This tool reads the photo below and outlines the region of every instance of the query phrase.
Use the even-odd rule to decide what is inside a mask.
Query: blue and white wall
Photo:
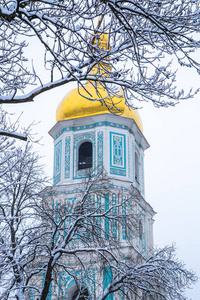
[[[66,120],[59,122],[51,129],[50,133],[54,140],[54,185],[61,185],[79,183],[86,175],[86,169],[78,170],[78,151],[81,144],[87,141],[92,144],[92,169],[96,172],[101,172],[104,168],[113,181],[117,181],[116,185],[127,185],[131,183],[138,189],[144,198],[144,150],[149,146],[142,133],[132,119],[127,118],[110,114],[101,115],[71,120]]]
[[[145,256],[153,245],[153,218],[154,212],[150,205],[144,199],[144,152],[149,146],[143,134],[137,126],[134,120],[127,118],[110,114],[93,116],[71,120],[60,121],[51,129],[50,134],[54,140],[54,185],[56,197],[54,205],[57,203],[65,203],[66,207],[71,203],[76,201],[77,193],[80,192],[80,188],[82,181],[87,175],[88,169],[79,168],[79,147],[85,142],[89,142],[92,147],[92,171],[101,173],[104,168],[113,183],[108,193],[104,195],[94,195],[93,204],[96,203],[97,207],[104,206],[106,210],[113,209],[117,209],[118,203],[122,203],[119,209],[121,213],[129,214],[133,213],[136,219],[136,225],[132,234],[127,233],[128,229],[125,222],[120,225],[114,220],[109,220],[105,218],[101,218],[97,219],[98,224],[102,231],[106,240],[110,231],[113,235],[120,243],[124,252],[125,259],[130,258],[134,246],[135,253],[139,253]],[[91,267],[91,274],[96,282],[102,282],[103,287],[107,286],[112,275],[106,268],[102,268],[102,262],[95,262]],[[63,281],[58,285],[61,287],[57,294],[61,296],[61,289],[63,292],[64,299],[71,300],[73,293],[76,288],[73,278],[66,274],[66,278],[61,276]],[[94,287],[89,281],[86,284],[90,295],[95,294],[98,287]],[[130,197],[129,189],[133,186],[139,193],[139,197]],[[123,299],[123,295],[119,293],[114,298],[111,294],[108,299],[115,300]],[[78,268],[76,272],[81,272]]]

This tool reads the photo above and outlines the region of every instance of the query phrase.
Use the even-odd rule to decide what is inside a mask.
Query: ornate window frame
[[[90,132],[85,132],[76,134],[74,135],[73,154],[73,170],[74,168],[73,177],[75,179],[81,179],[86,177],[88,172],[88,169],[84,169],[78,170],[78,151],[81,144],[85,142],[91,142],[92,144],[92,151],[93,155],[92,160],[92,168],[94,171],[96,159],[96,155],[95,142],[96,142],[95,135],[95,131],[88,131]]]
[[[54,179],[53,181],[55,186],[61,179],[61,169],[62,153],[62,140],[61,140],[55,145],[54,154]]]
[[[118,133],[112,132],[110,132],[110,174],[124,176],[126,176],[126,136],[127,135]]]

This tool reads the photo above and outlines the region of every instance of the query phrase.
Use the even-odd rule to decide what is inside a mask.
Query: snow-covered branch
[[[0,129],[0,136],[6,136],[22,140],[27,141],[27,135],[25,134],[23,134],[15,132],[10,132],[6,130]]]
[[[31,149],[30,142],[26,143],[22,142],[16,142],[16,138],[22,140],[26,140],[26,134],[17,134],[18,122],[12,123],[9,119],[7,113],[1,110],[0,151],[0,215],[0,299],[9,299],[16,296],[19,299],[25,299],[24,291],[26,278],[26,272],[25,268],[35,256],[36,240],[36,236],[37,221],[34,217],[34,202],[39,196],[39,192],[44,186],[45,178],[40,175],[43,174],[42,167],[38,166],[38,157],[31,153]],[[32,221],[34,225],[30,226]]]
[[[130,191],[119,189],[117,196],[115,187],[115,197],[106,202],[100,199],[107,199],[108,194],[113,195],[112,184],[105,173],[95,175],[89,172],[87,177],[76,192],[76,197],[70,200],[58,195],[57,187],[46,188],[40,193],[45,182],[42,176],[43,172],[37,161],[37,157],[31,153],[28,144],[24,151],[13,148],[14,154],[5,162],[8,166],[7,171],[1,178],[1,186],[7,187],[1,189],[0,218],[0,231],[1,235],[0,244],[0,282],[1,298],[17,297],[21,299],[29,299],[32,292],[40,300],[46,300],[49,295],[58,295],[57,285],[63,280],[66,286],[68,278],[73,279],[80,293],[86,295],[85,282],[90,285],[90,297],[93,297],[92,286],[98,286],[95,293],[98,300],[103,300],[111,293],[122,293],[126,297],[139,296],[161,297],[158,299],[184,299],[183,292],[184,288],[196,281],[196,277],[174,258],[174,249],[170,247],[155,251],[149,251],[144,257],[134,246],[133,240],[139,238],[138,220],[141,216],[141,211],[136,212],[135,207],[143,200],[135,188]],[[110,276],[106,286],[101,280],[101,272],[106,276]],[[99,270],[94,277],[93,270],[98,266]],[[122,234],[126,240],[121,239]],[[109,224],[109,231],[106,224]]]
[[[14,0],[10,1],[4,0],[0,6],[1,33],[0,38],[1,43],[0,52],[0,103],[18,103],[32,101],[41,93],[73,81],[80,85],[86,80],[93,82],[99,82],[111,94],[115,94],[116,86],[122,87],[127,100],[151,101],[157,106],[167,106],[176,104],[179,100],[191,97],[196,91],[184,95],[182,91],[178,91],[175,84],[177,66],[194,68],[200,73],[200,62],[197,55],[192,53],[200,48],[198,36],[200,29],[200,2],[187,0],[163,1],[142,0],[114,1],[81,0],[75,1],[18,1]],[[42,71],[42,63],[37,67],[38,56],[43,57],[44,63],[44,68]],[[38,42],[39,53],[30,49]],[[173,65],[168,63],[173,60]]]
[[[186,270],[185,265],[175,258],[175,250],[174,246],[167,246],[167,247],[153,251],[148,258],[139,263],[129,261],[129,263],[119,262],[113,273],[113,279],[104,291],[104,293],[97,300],[104,300],[111,293],[121,290],[132,298],[136,296],[155,299],[178,299],[182,300],[186,299],[182,292],[185,287],[188,287],[198,279],[193,272]]]

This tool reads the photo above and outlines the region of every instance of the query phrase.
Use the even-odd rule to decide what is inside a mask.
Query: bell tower
[[[149,145],[143,134],[143,130],[142,123],[138,114],[133,108],[129,108],[125,103],[125,99],[122,94],[115,97],[108,97],[105,90],[101,89],[101,97],[105,99],[107,96],[107,106],[102,105],[101,101],[92,101],[84,97],[88,93],[93,96],[96,90],[92,84],[87,83],[85,88],[75,89],[70,92],[65,96],[57,110],[56,114],[57,122],[53,128],[49,132],[54,140],[54,186],[68,194],[75,190],[87,176],[89,171],[95,173],[99,173],[104,170],[107,174],[116,188],[124,188],[128,190],[132,187],[137,190],[141,198],[138,210],[143,211],[143,230],[142,237],[139,241],[139,246],[144,254],[153,245],[152,230],[152,218],[154,213],[151,207],[145,200],[144,173],[144,152],[149,146]]]
[[[84,87],[73,90],[66,95],[58,107],[56,114],[57,123],[49,132],[54,141],[54,175],[53,180],[54,200],[54,206],[64,202],[66,205],[71,205],[77,201],[80,188],[84,189],[83,181],[87,178],[88,174],[100,174],[104,171],[112,183],[111,187],[108,186],[107,192],[100,197],[94,193],[93,203],[94,207],[103,207],[106,211],[119,210],[119,214],[137,216],[135,234],[128,238],[128,228],[126,228],[126,220],[122,221],[118,227],[116,220],[109,220],[105,218],[101,220],[97,217],[95,223],[98,227],[106,243],[108,236],[112,235],[121,249],[124,257],[127,259],[133,255],[146,256],[148,252],[153,246],[153,217],[155,213],[152,208],[145,200],[144,175],[144,153],[149,145],[143,134],[143,130],[142,123],[139,116],[135,110],[127,106],[122,91],[116,96],[110,97],[105,89],[98,87],[98,94],[101,99],[96,99],[97,92],[92,83],[87,83]],[[91,262],[91,270],[96,270],[94,276],[103,288],[107,286],[111,277],[110,269],[102,267],[102,261]],[[65,291],[65,299],[73,300],[77,291],[77,287],[73,279],[69,275],[62,285]],[[93,293],[98,296],[99,290],[90,290],[89,280],[84,286],[84,290],[87,295]],[[111,294],[107,298],[108,300],[123,299],[121,295],[115,296]],[[134,190],[136,197],[128,199],[129,190]],[[90,270],[89,257],[84,261]],[[88,93],[91,97],[88,101]],[[76,272],[82,272],[78,268]],[[85,295],[82,299],[88,299]]]
[[[141,120],[137,112],[126,104],[125,98],[121,89],[115,95],[111,94],[99,83],[90,82],[86,83],[83,87],[72,90],[64,97],[57,110],[56,117],[57,123],[49,132],[54,141],[54,160],[53,195],[52,199],[54,208],[64,207],[73,213],[75,218],[77,214],[85,219],[78,229],[78,242],[81,246],[84,241],[93,248],[93,235],[97,237],[100,247],[110,245],[114,252],[118,252],[122,260],[134,259],[145,257],[153,246],[153,217],[155,213],[152,208],[145,200],[144,173],[144,153],[149,145],[143,134],[143,128]],[[84,278],[77,291],[77,285],[72,276],[65,274],[62,278],[57,295],[62,288],[65,294],[64,299],[72,300],[76,299],[88,299],[88,295],[94,295],[94,300],[110,284],[113,275],[111,268],[105,265],[103,258],[92,260],[90,255],[83,258],[85,266],[82,270],[78,263],[75,268],[72,259],[69,264],[76,274],[81,274],[86,267],[89,273],[93,274],[93,282],[98,282],[98,286],[91,283],[90,279]],[[92,218],[88,219],[87,214],[83,215],[79,199],[80,190],[86,194],[86,184],[88,178],[96,178],[102,174],[106,174],[108,180],[103,185],[103,191],[100,195],[96,189],[92,190],[92,194],[86,196],[87,202],[85,209]],[[105,65],[100,62],[99,67],[95,66],[91,73],[107,75]],[[101,34],[98,46],[107,49],[107,35]],[[108,295],[107,300],[123,300],[123,292]],[[70,217],[65,225],[70,227]],[[83,295],[77,298],[78,290]],[[77,240],[73,246],[77,245]]]

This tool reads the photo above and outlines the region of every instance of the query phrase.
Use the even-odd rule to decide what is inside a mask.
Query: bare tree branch
[[[27,141],[27,136],[25,134],[21,134],[16,132],[15,133],[9,132],[5,130],[1,130],[0,128],[0,136],[6,136],[22,140]]]
[[[0,7],[0,20],[1,28],[0,39],[1,43],[0,50],[0,103],[20,103],[32,101],[40,94],[53,88],[72,82],[76,82],[82,86],[85,80],[92,82],[99,82],[102,87],[107,89],[109,95],[116,95],[116,86],[122,87],[126,100],[144,101],[152,101],[156,107],[175,105],[180,99],[187,99],[196,93],[191,91],[185,95],[182,90],[178,91],[175,83],[177,66],[193,68],[200,72],[199,56],[194,53],[200,46],[198,35],[200,31],[200,1],[180,0],[170,1],[136,0],[118,1],[106,0],[50,1],[32,1],[2,0]],[[41,62],[39,69],[36,64],[38,56],[43,57],[44,69]],[[40,52],[31,51],[36,43]],[[28,61],[33,59],[33,65]]]

